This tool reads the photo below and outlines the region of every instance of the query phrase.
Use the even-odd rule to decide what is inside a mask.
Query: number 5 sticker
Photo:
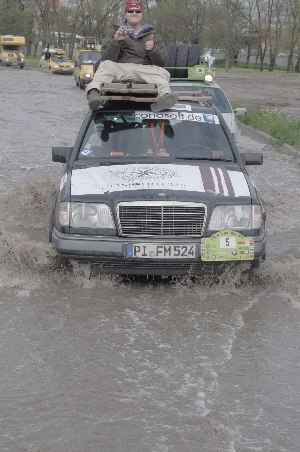
[[[221,237],[220,240],[220,248],[225,248],[227,249],[232,248],[236,248],[236,238],[234,237]]]

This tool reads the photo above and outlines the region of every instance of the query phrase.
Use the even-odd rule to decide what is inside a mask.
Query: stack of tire
[[[192,67],[199,64],[199,60],[201,55],[201,47],[197,44],[193,44],[189,45],[183,44],[178,45],[172,44],[167,44],[168,56],[168,61],[165,67]],[[188,78],[188,69],[169,69],[170,74],[172,78]]]

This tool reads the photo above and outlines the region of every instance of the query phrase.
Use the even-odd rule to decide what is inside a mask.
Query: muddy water
[[[51,163],[51,146],[73,145],[78,128],[87,111],[84,93],[76,87],[72,76],[57,76],[28,69],[0,68],[1,109],[0,148],[0,336],[1,367],[0,372],[0,451],[11,452],[95,452],[102,451],[223,452],[278,451],[299,452],[300,362],[300,299],[299,295],[300,247],[299,229],[300,211],[299,162],[295,158],[281,155],[272,147],[241,136],[242,151],[258,150],[264,153],[265,165],[251,168],[251,176],[268,205],[268,261],[252,278],[242,275],[239,268],[232,269],[217,279],[199,278],[193,283],[189,279],[153,281],[125,281],[115,277],[91,275],[86,267],[75,266],[72,272],[65,271],[48,242],[48,225],[51,199],[62,170],[60,164]]]

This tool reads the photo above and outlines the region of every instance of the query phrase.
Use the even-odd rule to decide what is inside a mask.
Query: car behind
[[[75,70],[73,62],[65,57],[65,51],[62,49],[53,48],[55,49],[47,49],[46,48],[40,60],[40,68],[44,71],[48,71],[57,74],[63,74],[68,75],[74,74],[74,70]],[[46,50],[50,53],[48,58],[47,55]]]
[[[211,96],[211,102],[218,108],[225,120],[237,145],[239,144],[240,133],[237,124],[236,120],[236,116],[244,116],[246,113],[246,108],[241,108],[243,107],[233,109],[227,97],[224,92],[219,85],[213,81],[206,82],[202,81],[174,80],[170,80],[170,86],[172,90],[181,93],[185,93],[191,91],[196,91],[204,96]]]

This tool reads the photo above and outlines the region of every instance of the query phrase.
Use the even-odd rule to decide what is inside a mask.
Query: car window
[[[93,157],[103,157],[111,159],[130,157],[152,158],[157,157],[176,159],[184,158],[189,159],[223,159],[233,161],[234,157],[229,143],[216,115],[208,115],[201,113],[184,112],[174,111],[154,113],[147,111],[125,112],[100,112],[94,116],[85,135],[78,156],[78,160],[87,159]]]
[[[195,91],[199,92],[202,96],[208,96],[212,97],[212,103],[219,109],[221,113],[232,113],[232,110],[228,101],[223,91],[219,88],[207,86],[202,86],[204,87],[199,86],[181,85],[171,85],[171,89],[175,91]]]
[[[5,46],[4,44],[3,49],[3,51],[19,51],[19,47],[17,46]]]
[[[207,88],[208,94],[212,96],[212,103],[219,109],[221,113],[232,113],[232,110],[229,103],[222,90],[218,88]]]
[[[80,54],[80,64],[95,64],[101,57],[101,52],[87,52],[85,51]]]

